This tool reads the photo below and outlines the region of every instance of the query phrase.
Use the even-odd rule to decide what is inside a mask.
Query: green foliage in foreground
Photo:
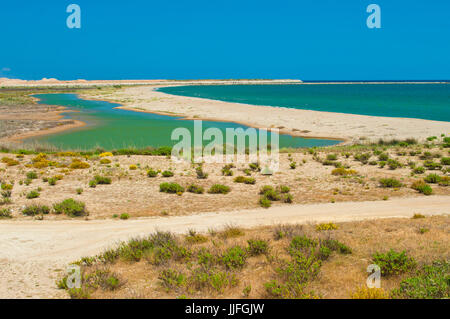
[[[430,265],[426,265],[413,276],[403,280],[400,284],[400,288],[393,291],[394,296],[401,298],[416,299],[448,299],[450,296],[450,263],[447,261],[435,261]]]

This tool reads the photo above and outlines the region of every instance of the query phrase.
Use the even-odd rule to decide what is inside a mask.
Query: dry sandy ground
[[[204,232],[211,228],[219,228],[231,223],[234,225],[246,228],[283,223],[298,223],[331,221],[338,222],[379,218],[410,217],[415,213],[430,215],[450,214],[450,196],[433,196],[431,197],[393,199],[389,201],[325,204],[298,205],[273,207],[269,209],[257,209],[218,213],[208,213],[188,216],[148,218],[123,221],[102,220],[90,221],[0,221],[0,298],[50,298],[65,297],[64,292],[55,289],[55,282],[68,263],[84,256],[96,254],[120,241],[132,237],[148,234],[156,230],[186,233],[190,228]]]
[[[258,128],[279,128],[282,133],[306,137],[316,137],[341,139],[351,142],[357,142],[362,139],[376,141],[381,138],[386,140],[413,138],[423,140],[428,137],[450,132],[450,122],[445,122],[405,118],[396,118],[369,116],[315,111],[265,106],[261,106],[233,103],[197,98],[169,95],[155,90],[158,86],[137,86],[106,93],[99,92],[82,94],[83,98],[105,100],[122,104],[124,108],[136,111],[156,113],[170,115],[179,115],[191,119],[197,119],[235,122]]]
[[[99,156],[86,159],[91,168],[73,170],[66,168],[73,160],[69,157],[49,155],[48,159],[65,166],[58,168],[54,166],[40,169],[26,167],[33,161],[34,155],[27,155],[22,159],[18,159],[19,165],[9,167],[0,162],[0,180],[6,183],[14,183],[11,199],[12,203],[0,208],[10,208],[15,219],[32,219],[22,214],[22,207],[33,204],[42,204],[50,207],[55,203],[70,198],[84,202],[89,213],[89,219],[111,218],[114,214],[128,213],[131,218],[167,215],[185,215],[194,213],[239,210],[259,207],[260,188],[267,184],[276,187],[284,185],[289,187],[294,204],[329,202],[382,200],[386,198],[401,197],[424,197],[410,186],[413,182],[424,177],[430,173],[445,175],[438,171],[427,171],[426,174],[411,176],[411,170],[407,163],[411,161],[422,166],[419,156],[397,156],[394,148],[387,152],[406,166],[395,170],[374,165],[363,165],[352,157],[347,158],[336,151],[339,161],[357,171],[357,175],[345,177],[331,175],[334,166],[325,166],[313,159],[313,155],[306,153],[292,153],[292,160],[298,164],[297,169],[291,169],[288,154],[284,153],[280,154],[280,170],[271,176],[265,176],[258,172],[251,172],[256,184],[252,185],[232,182],[236,176],[245,176],[243,169],[250,167],[244,163],[235,163],[236,167],[232,169],[234,176],[223,176],[221,170],[224,164],[218,163],[208,163],[203,165],[203,171],[209,174],[207,179],[197,179],[194,166],[189,163],[176,163],[163,156],[145,156],[141,155],[108,157],[112,163],[108,165],[101,164]],[[186,191],[182,196],[160,192],[159,187],[162,182],[177,183],[186,188],[192,184],[202,186],[205,190],[205,194],[194,194]],[[401,181],[405,186],[398,189],[380,187],[379,180],[390,176]],[[109,185],[99,185],[94,188],[88,186],[89,181],[97,174],[110,177],[113,182]],[[227,194],[208,194],[208,188],[217,183],[229,186],[232,190]],[[165,178],[159,174],[156,178],[146,177],[148,168],[161,171],[168,170],[174,172],[174,177]],[[437,195],[450,195],[450,187],[433,185],[433,193]],[[58,175],[64,176],[53,187],[42,179]],[[39,175],[29,186],[24,181],[29,171],[34,171]],[[27,199],[26,194],[39,188],[40,198]],[[44,219],[69,219],[64,215],[48,214]],[[318,156],[324,160],[330,150],[317,151]],[[17,158],[14,154],[4,154],[0,157]],[[278,200],[273,205],[290,205]],[[79,188],[84,190],[80,196],[75,192]],[[136,171],[128,168],[133,164],[137,165]]]

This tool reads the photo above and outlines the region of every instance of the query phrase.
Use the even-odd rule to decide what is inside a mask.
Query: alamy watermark
[[[81,9],[79,5],[75,4],[71,4],[67,6],[66,11],[66,12],[71,14],[67,17],[66,24],[69,29],[80,29],[81,27]]]
[[[367,13],[370,13],[366,21],[367,27],[370,29],[377,28],[377,29],[381,28],[381,9],[379,5],[377,4],[371,4],[366,8]]]

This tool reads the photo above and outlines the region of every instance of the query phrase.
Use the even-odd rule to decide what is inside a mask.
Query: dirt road
[[[209,213],[186,216],[147,218],[128,220],[100,220],[86,221],[82,220],[60,221],[0,221],[0,298],[45,298],[66,297],[65,293],[56,289],[55,281],[66,268],[67,264],[84,256],[96,254],[122,240],[151,233],[156,230],[171,231],[177,233],[185,233],[189,229],[195,229],[199,231],[206,231],[210,228],[220,228],[227,224],[231,224],[244,227],[251,227],[281,223],[299,223],[328,221],[339,222],[377,218],[410,217],[416,212],[427,215],[446,214],[450,213],[450,196],[436,196],[392,199],[387,201],[330,203],[326,204],[290,205],[277,206],[267,209],[257,209],[218,213]]]

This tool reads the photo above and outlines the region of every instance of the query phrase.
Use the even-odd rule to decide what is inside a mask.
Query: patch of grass
[[[126,220],[130,218],[130,215],[127,213],[123,213],[120,215],[120,219],[122,220]]]

